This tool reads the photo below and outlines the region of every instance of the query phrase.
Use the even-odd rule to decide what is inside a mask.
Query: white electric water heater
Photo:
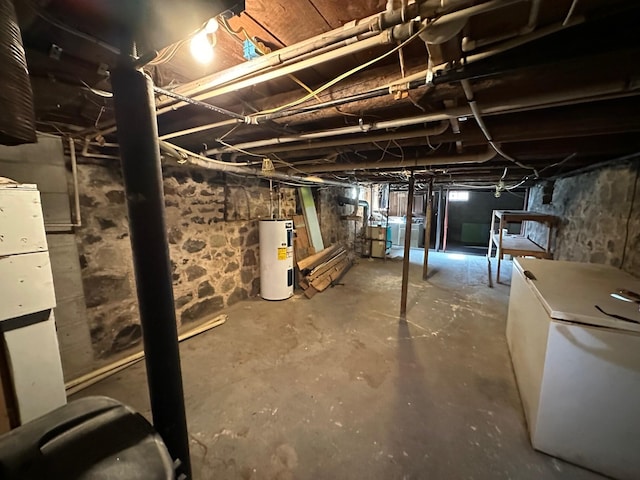
[[[293,295],[294,274],[293,265],[293,220],[273,219],[275,220],[263,220],[259,221],[260,263],[260,289],[262,298],[268,300],[285,300]]]

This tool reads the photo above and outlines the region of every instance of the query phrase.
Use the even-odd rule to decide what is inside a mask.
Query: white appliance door
[[[513,267],[522,273],[529,278],[533,277],[529,284],[551,318],[591,325],[636,332],[640,333],[640,310],[638,304],[619,300],[610,295],[624,289],[640,293],[640,280],[616,268],[605,265],[523,258],[515,258]],[[616,318],[610,315],[616,315],[632,320],[627,321]]]
[[[4,332],[6,350],[19,412],[20,420],[22,424],[39,417],[65,404],[66,396],[53,312],[50,312],[47,320],[38,322],[24,327]]]

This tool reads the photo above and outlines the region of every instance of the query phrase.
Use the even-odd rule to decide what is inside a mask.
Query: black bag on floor
[[[142,416],[127,406],[107,397],[87,397],[70,403],[44,416],[34,420],[0,437],[0,480],[112,480],[171,480],[175,478],[172,460],[161,438]]]

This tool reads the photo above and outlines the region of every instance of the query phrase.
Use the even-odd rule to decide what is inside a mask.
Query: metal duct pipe
[[[231,147],[221,147],[205,151],[205,155],[211,155],[222,153],[237,151],[241,149],[245,150],[275,144],[281,144],[350,134],[359,133],[365,133],[371,131],[398,127],[398,120],[393,120],[389,121],[376,122],[327,130],[294,135],[238,144]],[[367,143],[380,140],[402,138],[402,133],[388,134],[357,139],[336,140],[323,143],[324,146],[333,146],[348,145],[354,143]],[[448,127],[448,123],[442,122],[437,126],[423,130],[429,136],[442,134]],[[302,147],[298,145],[289,148],[293,151]],[[264,150],[270,152],[285,150],[272,150]],[[414,133],[409,138],[417,136]]]
[[[0,144],[9,146],[37,142],[33,104],[33,97],[25,55],[15,10],[12,0],[0,0],[0,66],[0,86],[0,113]]]
[[[436,156],[413,159],[396,160],[376,161],[352,163],[341,163],[321,165],[315,165],[296,167],[295,171],[310,173],[321,173],[356,170],[371,170],[395,168],[412,169],[412,168],[435,165],[485,163],[496,156],[496,152],[489,147],[485,152],[477,153],[472,153],[450,156]]]

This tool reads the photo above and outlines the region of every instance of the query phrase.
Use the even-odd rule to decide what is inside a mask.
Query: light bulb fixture
[[[273,174],[275,170],[272,160],[266,157],[264,157],[262,161],[262,172],[264,175],[269,176]]]
[[[213,18],[208,20],[204,27],[193,36],[190,43],[190,50],[194,59],[200,63],[207,64],[213,60],[214,54],[214,48],[216,44],[216,32],[219,26],[217,21]]]

